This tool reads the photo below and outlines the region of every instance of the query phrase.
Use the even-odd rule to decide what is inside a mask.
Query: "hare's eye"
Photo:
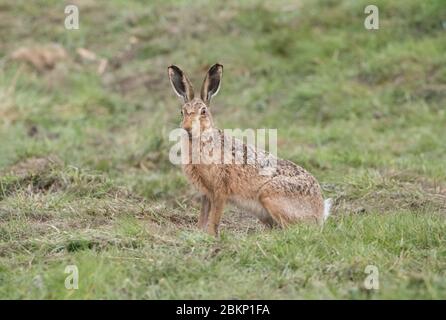
[[[182,117],[183,115],[183,110],[180,110],[180,113]]]
[[[206,108],[202,108],[200,113],[202,114],[200,115],[205,115],[206,113]]]

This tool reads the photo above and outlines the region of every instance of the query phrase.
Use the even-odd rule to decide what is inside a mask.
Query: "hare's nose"
[[[189,131],[191,130],[191,126],[190,122],[186,121],[188,122],[183,122],[182,125],[183,129],[187,130],[185,131]]]

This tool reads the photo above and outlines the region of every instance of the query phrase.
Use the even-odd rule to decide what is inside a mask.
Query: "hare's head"
[[[181,109],[182,121],[182,127],[191,134],[198,132],[202,132],[213,127],[213,122],[211,113],[209,109],[209,104],[212,97],[217,94],[220,88],[223,69],[223,66],[219,64],[215,64],[210,68],[205,77],[200,93],[200,97],[195,97],[193,88],[189,80],[181,69],[173,65],[168,68],[168,74],[173,88],[176,94],[182,99],[184,103]]]

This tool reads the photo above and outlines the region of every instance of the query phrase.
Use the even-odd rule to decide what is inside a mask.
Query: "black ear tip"
[[[172,70],[179,73],[182,73],[181,69],[177,66],[175,65],[171,65],[168,67],[168,71]]]
[[[210,69],[209,72],[212,73],[218,71],[223,71],[223,65],[218,63],[214,64]]]

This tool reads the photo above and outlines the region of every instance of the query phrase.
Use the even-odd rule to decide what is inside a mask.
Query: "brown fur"
[[[190,134],[182,140],[189,148],[191,156],[194,151],[200,154],[200,163],[193,163],[193,157],[189,158],[189,162],[183,165],[183,170],[188,179],[202,194],[202,207],[198,225],[212,235],[216,235],[225,204],[229,202],[255,215],[266,225],[271,226],[275,225],[284,226],[300,221],[322,221],[324,206],[321,189],[316,179],[301,167],[289,161],[276,158],[276,171],[270,175],[260,175],[260,170],[264,168],[272,155],[263,150],[258,149],[232,137],[225,136],[221,130],[215,128],[209,108],[209,100],[219,91],[223,67],[216,63],[208,72],[202,86],[200,98],[194,98],[193,89],[184,73],[177,67],[173,66],[169,67],[169,76],[175,92],[184,99],[185,103],[182,108],[182,127]],[[243,152],[243,164],[236,163],[236,152]],[[221,152],[219,146],[232,146]],[[199,143],[194,144],[192,139],[199,139]],[[218,161],[223,159],[230,160],[224,163]],[[202,152],[205,148],[209,152]],[[257,161],[248,162],[253,159]]]

